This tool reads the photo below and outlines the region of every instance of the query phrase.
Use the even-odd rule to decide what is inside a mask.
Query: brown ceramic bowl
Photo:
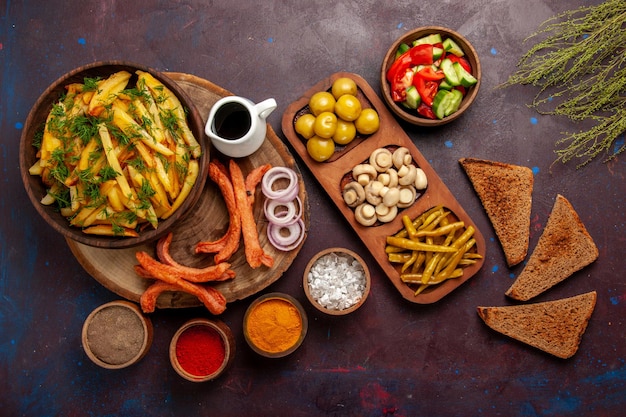
[[[279,358],[284,357],[294,352],[302,343],[308,331],[308,321],[306,313],[301,304],[294,298],[287,294],[275,292],[260,296],[252,302],[246,311],[243,322],[243,329],[245,340],[253,351],[262,356],[269,358]],[[290,332],[288,338],[279,339],[276,335],[286,333],[282,331],[278,331],[276,327],[286,327],[283,318],[287,316],[299,316],[300,322],[299,329],[295,332]],[[278,314],[265,315],[269,320],[259,320],[260,323],[270,323],[270,328],[253,327],[251,323],[257,321],[257,315],[261,309],[267,312],[269,302],[278,303],[280,307]],[[285,344],[285,346],[278,346],[274,347],[272,343]]]
[[[476,98],[481,84],[481,68],[479,58],[477,52],[465,37],[450,29],[437,26],[427,26],[418,28],[406,33],[395,41],[391,46],[385,56],[382,64],[380,77],[382,95],[386,103],[393,113],[398,117],[409,123],[419,126],[432,127],[440,126],[451,122],[462,116],[465,111],[469,108]],[[457,111],[441,119],[429,119],[418,114],[416,110],[411,110],[406,108],[401,104],[394,101],[391,96],[391,88],[389,83],[386,78],[386,74],[395,60],[395,55],[398,48],[402,43],[406,43],[410,45],[414,41],[421,38],[436,33],[441,34],[443,39],[449,37],[459,45],[463,51],[472,68],[472,74],[478,81],[475,85],[469,88]]]
[[[144,357],[150,348],[153,337],[153,329],[150,319],[144,316],[137,305],[127,301],[121,300],[104,304],[94,310],[85,320],[82,331],[82,344],[85,351],[90,360],[101,367],[108,369],[117,369],[124,368],[136,363]]]
[[[371,284],[370,272],[364,260],[355,252],[345,248],[329,248],[319,252],[310,260],[305,269],[303,277],[303,287],[307,298],[316,309],[327,314],[336,316],[349,314],[361,307],[369,295]],[[353,300],[332,300],[333,296],[324,290],[329,289],[331,293],[335,290],[345,290],[351,288],[351,293],[355,296]],[[314,282],[315,277],[311,275],[313,270],[319,272],[319,282]],[[360,270],[354,270],[354,262],[358,263]],[[335,285],[332,289],[327,285]]]
[[[226,371],[232,362],[235,356],[236,347],[234,337],[229,327],[223,322],[219,320],[211,320],[202,318],[198,318],[187,321],[180,327],[171,340],[169,351],[170,361],[172,366],[179,375],[185,379],[192,382],[204,382],[216,379]],[[197,375],[190,369],[185,369],[184,364],[181,364],[179,353],[180,346],[179,343],[185,335],[190,336],[189,331],[197,331],[204,332],[204,337],[211,337],[216,335],[221,339],[223,350],[223,361],[218,365],[203,365],[208,367],[212,366],[216,367],[213,371],[205,375]],[[200,338],[197,333],[194,340],[198,344],[194,348],[197,352],[201,352],[198,357],[191,357],[191,352],[184,352],[186,359],[195,361],[208,360],[206,351],[202,352],[202,340],[207,340]]]
[[[90,246],[106,248],[123,248],[130,247],[154,240],[162,236],[193,207],[202,192],[208,174],[209,142],[204,133],[204,123],[198,111],[186,93],[173,81],[166,76],[152,69],[135,64],[119,61],[106,61],[93,63],[70,71],[51,84],[41,95],[32,108],[27,118],[22,132],[20,146],[20,167],[22,179],[27,193],[33,205],[46,222],[65,237]],[[136,80],[135,71],[140,70],[150,73],[161,82],[176,95],[187,112],[187,122],[197,141],[201,144],[203,153],[200,159],[198,178],[190,193],[181,206],[167,220],[160,220],[157,230],[149,226],[139,232],[139,237],[116,237],[89,235],[82,232],[81,228],[70,226],[68,219],[62,216],[55,205],[46,206],[39,201],[47,194],[47,188],[43,183],[39,175],[31,175],[28,170],[37,160],[37,150],[33,145],[33,139],[42,131],[47,117],[53,106],[65,92],[67,84],[76,83],[83,83],[85,78],[106,78],[119,70],[125,70],[133,74],[127,88],[133,87]]]

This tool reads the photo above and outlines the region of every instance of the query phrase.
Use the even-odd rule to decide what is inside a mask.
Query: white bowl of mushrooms
[[[424,171],[415,164],[408,148],[404,147],[381,147],[372,151],[368,160],[354,166],[351,172],[353,178],[343,186],[342,191],[344,202],[350,207],[354,209],[355,218],[358,223],[364,226],[370,226],[393,221],[401,209],[411,206],[427,187],[428,181]]]

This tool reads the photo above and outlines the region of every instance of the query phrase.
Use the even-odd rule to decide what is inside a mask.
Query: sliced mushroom
[[[370,155],[369,164],[373,166],[377,172],[384,172],[388,170],[393,164],[392,157],[392,153],[388,149],[384,148],[376,148]]]
[[[417,176],[417,168],[413,165],[405,165],[398,171],[399,179],[398,181],[400,185],[409,185],[414,184]]]
[[[382,201],[385,206],[389,207],[397,205],[400,199],[400,189],[396,187],[392,187],[394,188],[389,188],[386,193],[384,193]]]
[[[365,201],[365,191],[363,186],[356,181],[352,181],[346,185],[343,189],[343,198],[346,203],[349,207],[353,208],[357,206]]]
[[[380,194],[381,189],[385,186],[381,182],[377,181],[371,181],[364,187],[365,193],[365,197],[366,201],[375,206],[382,202],[382,198]]]
[[[396,169],[400,169],[404,165],[410,165],[412,161],[412,157],[409,152],[409,149],[405,147],[399,147],[393,152],[392,157],[393,164]]]
[[[381,222],[386,223],[393,221],[397,215],[398,211],[398,210],[397,206],[390,206],[392,207],[388,207],[388,209],[386,213],[381,215],[377,215],[377,219]]]
[[[427,182],[427,177],[424,171],[420,168],[416,168],[416,173],[415,186],[418,190],[422,190],[426,189],[428,181]]]
[[[377,219],[375,207],[367,203],[363,203],[355,208],[355,218],[360,225],[367,226],[371,226],[375,224]]]
[[[353,177],[357,182],[363,186],[365,186],[372,180],[377,177],[378,173],[372,165],[368,164],[358,164],[353,168],[352,173]]]
[[[399,188],[400,195],[397,205],[398,208],[406,208],[412,205],[415,200],[417,196],[417,191],[413,185],[409,185],[407,186],[403,186]]]

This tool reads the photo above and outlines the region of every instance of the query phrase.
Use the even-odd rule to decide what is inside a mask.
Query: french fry
[[[113,123],[124,132],[131,137],[139,137],[142,142],[155,151],[164,155],[171,155],[174,153],[169,148],[158,142],[140,125],[136,122],[128,112],[115,102],[112,109],[113,115]]]
[[[183,106],[177,106],[178,100],[168,89],[157,100],[166,100],[168,104],[158,103],[143,79],[135,84],[139,96],[126,91],[131,74],[125,70],[97,82],[97,89],[86,91],[85,84],[75,83],[66,86],[66,93],[53,107],[46,119],[40,144],[36,154],[37,161],[29,168],[29,174],[39,176],[49,191],[41,200],[42,204],[51,205],[55,204],[71,226],[87,229],[85,233],[104,235],[133,236],[149,223],[153,229],[158,227],[159,220],[168,218],[180,207],[191,191],[199,173],[198,161],[191,153],[182,133],[189,129],[185,117],[179,119]],[[162,116],[165,112],[174,125],[166,127]],[[150,75],[154,88],[158,89],[160,82]]]
[[[98,83],[98,91],[94,94],[89,102],[88,110],[88,114],[94,116],[99,116],[105,109],[105,107],[112,103],[116,99],[118,94],[125,88],[132,75],[126,71],[120,71],[113,74],[108,78],[103,80]]]
[[[113,143],[108,130],[105,124],[101,123],[98,128],[100,137],[107,160],[112,169],[117,173],[115,178],[121,189],[123,195],[128,196],[132,194],[130,186],[125,176],[123,175],[121,166],[117,157],[115,154]]]
[[[178,127],[185,142],[189,147],[193,156],[198,159],[201,154],[202,150],[198,142],[186,123],[180,123],[187,119],[182,105],[178,99],[169,89],[150,74],[142,71],[136,71],[139,77],[149,89],[154,96],[160,98],[154,100],[166,110],[170,110],[176,117],[178,121]]]
[[[83,233],[89,234],[107,236],[139,237],[139,234],[134,230],[121,227],[114,227],[113,225],[103,224],[99,224],[83,229]]]
[[[191,190],[197,179],[199,172],[199,165],[198,161],[194,159],[189,162],[188,170],[187,174],[180,192],[172,205],[171,209],[162,216],[163,220],[169,218],[182,204],[189,194]]]

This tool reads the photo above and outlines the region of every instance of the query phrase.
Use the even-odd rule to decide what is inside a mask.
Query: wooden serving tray
[[[229,221],[228,212],[218,187],[209,178],[198,202],[183,219],[172,228],[173,238],[170,248],[172,256],[180,263],[194,267],[203,267],[213,264],[213,254],[194,254],[195,244],[202,240],[214,240],[225,234]],[[127,249],[107,249],[92,247],[67,238],[68,245],[83,268],[106,288],[131,301],[138,302],[141,295],[152,281],[144,279],[135,274],[133,267],[138,263],[135,257],[136,251],[143,250],[154,255],[156,241]],[[289,252],[278,251],[269,243],[266,233],[266,222],[263,211],[263,197],[259,185],[254,207],[254,214],[258,227],[261,246],[275,258],[273,268],[262,267],[255,269],[250,268],[246,261],[242,242],[239,249],[229,260],[237,276],[232,280],[215,284],[229,302],[246,298],[262,290],[280,278],[299,252],[306,237],[297,248]],[[299,178],[300,196],[303,203],[303,220],[307,231],[309,226],[309,205],[303,180],[293,157],[285,145],[268,124],[266,140],[260,149],[248,157],[236,159],[245,175],[257,166],[267,163],[277,166],[286,166],[295,170]],[[233,94],[206,80],[184,73],[165,73],[185,90],[198,109],[205,124],[212,105],[222,97]],[[157,308],[174,308],[195,307],[201,305],[196,297],[180,292],[165,292],[157,300]],[[211,149],[211,158],[218,157],[226,162],[216,150]]]
[[[421,304],[434,303],[458,287],[472,276],[482,267],[486,249],[484,238],[474,223],[437,174],[410,139],[368,83],[361,77],[356,74],[341,72],[332,75],[316,84],[299,99],[288,106],[282,117],[282,129],[288,140],[349,223],[393,284],[403,297],[409,301]],[[465,222],[466,227],[471,224],[475,229],[476,251],[484,257],[471,266],[465,268],[461,278],[447,280],[440,284],[427,289],[418,295],[414,296],[415,290],[400,280],[399,266],[390,263],[385,252],[386,237],[394,234],[403,229],[401,217],[405,214],[414,219],[427,210],[438,205],[443,205],[454,213],[457,218]],[[412,206],[400,212],[393,222],[368,227],[360,225],[355,219],[353,210],[344,203],[342,195],[342,187],[344,179],[351,171],[354,166],[368,159],[374,149],[388,146],[403,146],[409,149],[414,161],[426,174],[428,181],[428,187]],[[308,155],[305,141],[294,131],[294,124],[298,117],[308,111],[308,101],[315,92],[329,90],[334,80],[341,77],[353,78],[359,88],[358,95],[363,107],[371,107],[377,111],[380,119],[380,129],[371,136],[362,138],[358,137],[344,149],[339,149],[327,162],[317,162]]]

